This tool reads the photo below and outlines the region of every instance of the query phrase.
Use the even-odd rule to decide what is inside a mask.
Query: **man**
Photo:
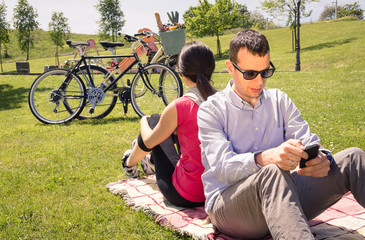
[[[318,136],[311,133],[308,124],[301,117],[299,111],[286,94],[276,89],[265,89],[266,80],[273,75],[275,68],[270,59],[269,45],[265,36],[255,30],[245,30],[237,34],[232,40],[230,46],[230,61],[226,62],[228,72],[233,78],[224,90],[212,96],[200,106],[198,114],[199,138],[201,142],[202,160],[205,170],[202,177],[206,199],[205,207],[214,226],[221,232],[234,237],[248,239],[262,238],[270,232],[274,239],[314,239],[307,222],[321,213],[340,199],[346,192],[351,191],[358,202],[365,207],[365,154],[362,150],[355,148],[348,149],[334,155],[321,147],[317,157],[306,162],[306,167],[296,170],[301,158],[307,159],[308,155],[304,150],[306,146],[320,143]]]

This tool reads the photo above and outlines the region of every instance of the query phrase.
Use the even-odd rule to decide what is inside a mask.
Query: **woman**
[[[155,165],[157,183],[160,190],[166,199],[173,204],[182,207],[192,207],[203,206],[205,200],[201,176],[204,169],[201,162],[200,143],[198,139],[197,113],[200,103],[216,92],[210,83],[215,64],[213,53],[206,45],[198,41],[194,41],[186,44],[181,50],[178,59],[177,66],[177,70],[182,76],[186,85],[188,85],[189,89],[186,95],[175,100],[166,107],[161,115],[155,114],[150,117],[143,117],[141,120],[141,133],[129,156],[123,158],[123,166],[126,173],[134,169],[136,164],[150,152]],[[177,145],[180,145],[181,154],[177,153],[175,145],[174,136],[176,131],[178,139]]]

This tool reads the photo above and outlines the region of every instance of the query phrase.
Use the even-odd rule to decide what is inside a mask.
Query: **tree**
[[[325,7],[323,11],[320,16],[319,20],[322,21],[329,20],[333,20],[337,17],[335,16],[336,10],[336,6],[332,5],[328,5],[330,6],[325,6]],[[340,10],[341,8],[341,6],[337,6],[337,10]]]
[[[285,18],[287,18],[286,23],[287,26],[292,26],[296,24],[296,18],[298,11],[297,7],[298,5],[298,1],[296,0],[264,0],[261,4],[262,7],[264,11],[268,13],[271,17],[276,18],[280,17],[281,16]],[[307,3],[319,1],[317,0],[301,0],[301,2],[300,15],[304,17],[308,17],[311,15],[312,11],[306,12],[305,8],[306,8]]]
[[[32,32],[37,29],[38,29],[39,23],[36,19],[38,16],[37,11],[29,4],[27,0],[19,0],[14,10],[14,16],[13,20],[15,29],[17,30],[17,34],[18,44],[22,52],[27,52],[26,62],[29,60],[29,56],[30,48],[33,48],[33,43],[34,37],[33,39]]]
[[[259,12],[257,11],[252,11],[251,13],[250,11],[249,18],[250,26],[260,29],[260,30],[269,29],[275,28],[275,24],[267,18],[265,18],[265,16]]]
[[[183,16],[185,24],[188,34],[196,37],[211,36],[217,36],[217,53],[218,57],[222,56],[221,52],[221,48],[219,36],[223,33],[224,30],[232,28],[241,27],[246,21],[248,24],[248,12],[246,7],[230,0],[216,0],[214,5],[208,2],[208,0],[199,0],[199,5],[196,7],[190,7],[188,11],[185,12]]]
[[[305,8],[307,3],[319,1],[317,0],[266,0],[261,3],[262,7],[264,11],[274,18],[277,18],[278,16],[282,16],[287,18],[286,25],[289,26],[292,31],[292,42],[295,43],[295,48],[297,53],[296,62],[296,70],[299,71],[300,69],[300,45],[299,41],[300,37],[299,31],[300,25],[300,18],[301,16],[305,17],[309,17],[313,11],[306,12]]]
[[[120,7],[120,1],[118,0],[99,0],[99,3],[95,6],[99,12],[101,16],[101,18],[99,22],[98,20],[99,26],[99,35],[103,38],[112,39],[113,43],[116,40],[118,31],[121,31],[122,27],[123,27],[125,22],[124,18],[124,14]]]
[[[6,6],[4,2],[1,4],[0,5],[0,56],[1,72],[3,72],[2,57],[2,45],[4,45],[10,42],[9,31],[10,26],[9,23],[6,22]]]
[[[359,2],[356,2],[352,4],[347,4],[342,7],[341,8],[337,13],[338,13],[338,18],[344,17],[347,16],[352,16],[356,17],[361,20],[364,19],[364,10],[359,7],[361,6],[357,3]]]
[[[50,32],[49,30],[50,37],[53,43],[54,43],[56,47],[55,52],[55,61],[56,65],[59,65],[58,51],[58,47],[64,48],[63,47],[64,43],[67,39],[70,32],[70,28],[68,24],[68,20],[65,16],[64,18],[63,12],[53,12],[49,26]]]

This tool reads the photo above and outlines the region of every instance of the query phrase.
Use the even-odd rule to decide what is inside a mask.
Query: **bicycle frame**
[[[158,51],[154,51],[155,55],[150,59],[148,60],[147,64],[158,63],[160,59],[164,57],[168,59],[173,56],[178,56],[176,55],[167,55],[163,46],[161,42],[159,40],[158,42],[154,42],[154,44]],[[141,44],[143,47],[149,49],[146,51],[150,51],[152,50],[148,43],[141,38],[137,37],[139,36],[143,36],[145,34],[152,34],[156,36],[159,36],[155,32],[145,31],[138,35],[138,34],[134,35],[134,37],[137,41],[133,43],[132,48],[133,50],[137,49],[137,45]],[[114,48],[110,48],[106,49],[108,50],[115,56],[114,60],[115,64],[111,69],[113,69],[115,65],[119,64],[121,63],[117,61],[117,56],[115,53]],[[163,63],[166,65],[170,66],[169,64]],[[158,44],[161,47],[157,47]]]
[[[161,46],[160,47],[150,62],[151,63],[156,63],[159,58],[164,55],[165,55],[165,52],[163,47],[161,43]],[[167,57],[170,55],[166,55]]]
[[[144,68],[140,61],[138,56],[135,50],[133,48],[133,54],[127,55],[120,55],[98,56],[86,56],[82,55],[80,60],[78,61],[70,72],[76,75],[77,71],[82,64],[86,66],[90,65],[87,60],[97,59],[118,58],[133,58],[135,59],[132,64],[129,65],[123,72],[119,73],[118,77],[113,80],[103,91],[106,92],[114,86],[125,74],[137,64],[138,66],[138,72],[141,76],[143,82],[147,88],[151,91],[155,91],[155,90],[149,81],[147,75],[143,71]],[[89,82],[86,84],[92,86],[90,87],[95,87],[95,85],[89,68],[86,68],[87,73]],[[116,71],[119,67],[117,64],[116,69]]]

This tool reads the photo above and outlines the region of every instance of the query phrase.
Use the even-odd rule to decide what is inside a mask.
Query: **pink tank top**
[[[201,160],[200,142],[198,137],[197,113],[199,106],[189,98],[184,96],[175,100],[177,112],[177,133],[180,146],[181,154],[179,162],[178,162],[172,178],[173,184],[182,197],[193,202],[204,202],[205,198],[201,176],[204,170]]]

